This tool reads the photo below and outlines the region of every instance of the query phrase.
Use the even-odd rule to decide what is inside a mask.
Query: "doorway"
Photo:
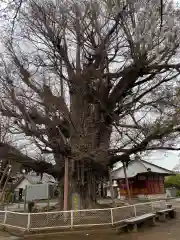
[[[23,188],[19,188],[19,198],[18,196],[19,201],[22,201],[23,193]]]

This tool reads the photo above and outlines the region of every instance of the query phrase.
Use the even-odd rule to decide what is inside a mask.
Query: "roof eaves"
[[[13,189],[16,189],[21,182],[25,179],[25,176],[23,176],[13,185]]]
[[[123,169],[123,165],[119,167],[116,169],[111,171],[113,172],[120,171],[118,170]],[[132,165],[133,160],[131,160],[128,165],[128,167],[131,163]]]
[[[161,168],[160,169],[170,173],[174,174],[174,171],[170,170],[167,169],[154,164],[146,161],[144,160],[140,160],[144,163],[146,163],[155,167]]]

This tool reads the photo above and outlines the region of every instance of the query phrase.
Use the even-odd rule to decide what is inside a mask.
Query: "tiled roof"
[[[41,179],[41,176],[38,176],[34,173],[32,174],[23,175],[19,176],[19,180],[14,184],[14,188],[17,188],[20,183],[25,179],[27,179],[31,184],[46,183],[56,183],[56,181],[53,177],[49,175],[44,173]]]
[[[28,174],[24,176],[31,184],[36,184],[41,182],[42,183],[55,183],[56,181],[53,177],[49,175],[44,173],[42,177],[42,180],[40,174],[39,176],[35,175],[30,175]]]
[[[135,177],[137,174],[142,173],[152,172],[161,174],[166,175],[174,175],[175,172],[169,170],[158,166],[156,165],[143,160],[132,160],[129,164],[126,170],[128,178]],[[113,171],[112,172],[112,178],[116,180],[116,179],[120,179],[125,178],[124,174],[124,170],[122,166],[121,167]]]

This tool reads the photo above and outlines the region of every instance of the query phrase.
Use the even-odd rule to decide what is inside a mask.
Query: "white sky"
[[[179,151],[157,151],[156,153],[152,153],[152,154],[144,158],[144,160],[146,160],[163,167],[172,170],[178,163],[180,166],[180,160]],[[180,168],[179,166],[179,170],[180,172]]]

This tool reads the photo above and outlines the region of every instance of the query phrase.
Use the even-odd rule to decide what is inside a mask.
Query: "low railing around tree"
[[[6,227],[10,227],[25,231],[37,230],[58,229],[64,229],[80,227],[97,226],[115,225],[122,222],[127,219],[147,213],[151,213],[157,211],[158,209],[162,209],[166,207],[166,203],[165,199],[160,201],[156,201],[143,203],[138,203],[138,204],[120,207],[113,208],[99,209],[73,210],[69,211],[43,212],[33,213],[24,213],[8,211],[0,211],[0,224]]]

